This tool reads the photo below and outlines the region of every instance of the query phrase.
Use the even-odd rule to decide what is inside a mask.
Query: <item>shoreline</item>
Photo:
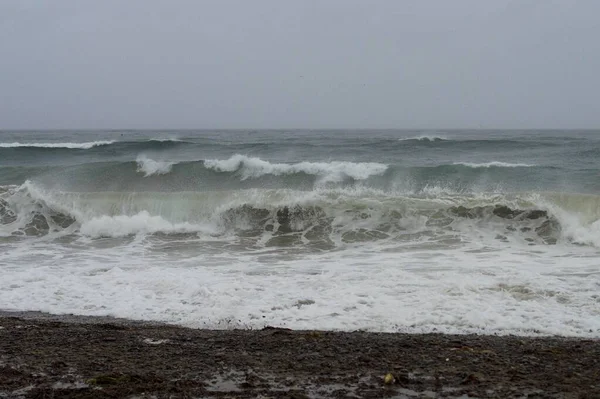
[[[53,315],[37,312],[14,312],[0,311],[0,398],[66,397],[71,398],[144,397],[285,397],[292,398],[343,397],[377,398],[384,397],[528,397],[600,397],[600,339],[592,338],[425,334],[292,330],[268,327],[261,330],[202,330],[150,322],[90,316]]]

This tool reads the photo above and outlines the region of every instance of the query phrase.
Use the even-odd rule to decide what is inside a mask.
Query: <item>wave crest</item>
[[[176,223],[169,222],[160,216],[153,216],[147,211],[142,211],[134,215],[129,216],[125,215],[95,217],[88,221],[83,222],[80,228],[81,233],[93,238],[106,237],[122,237],[140,234],[151,234],[162,233],[173,234],[196,233],[204,232],[209,233],[215,232],[209,227],[186,222]]]
[[[0,148],[52,148],[57,149],[61,148],[68,149],[90,149],[95,147],[111,145],[116,142],[113,140],[106,140],[102,141],[86,142],[78,143],[74,143],[70,142],[64,143],[22,143],[18,142],[6,143],[0,143]]]
[[[375,175],[382,175],[388,169],[388,165],[377,163],[359,163],[338,161],[326,162],[302,162],[293,164],[277,163],[271,163],[258,158],[237,154],[225,160],[205,160],[204,165],[207,169],[211,169],[219,172],[240,172],[243,180],[251,178],[255,178],[270,174],[275,176],[302,173],[319,176],[322,178],[321,182],[340,182],[347,178],[351,178],[355,180],[363,180]]]
[[[48,191],[27,183],[20,187],[12,187],[0,192],[0,236],[40,236],[57,233],[80,234],[91,237],[118,237],[142,234],[200,234],[204,237],[225,237],[256,240],[256,245],[319,245],[321,249],[332,248],[340,244],[385,240],[391,242],[414,243],[425,237],[428,241],[444,240],[453,235],[459,242],[472,240],[472,230],[488,231],[490,238],[506,242],[514,240],[540,244],[554,244],[560,241],[600,247],[600,196],[554,194],[521,196],[499,195],[491,197],[478,197],[458,195],[429,198],[390,195],[383,192],[344,190],[324,190],[320,192],[305,192],[290,190],[244,190],[229,192],[120,193],[116,192],[93,192],[83,193]]]
[[[146,177],[154,175],[162,175],[170,173],[175,162],[164,161],[160,161],[154,160],[142,154],[138,156],[136,160],[137,164],[137,172],[144,173]]]
[[[472,168],[482,168],[501,167],[505,168],[528,167],[532,167],[537,166],[532,164],[518,163],[512,163],[496,161],[490,161],[492,162],[482,163],[459,162],[455,162],[454,165],[460,165]]]
[[[405,138],[401,138],[397,141],[411,141],[430,142],[437,142],[446,141],[450,140],[448,138],[444,136],[432,135],[422,135],[418,136]]]

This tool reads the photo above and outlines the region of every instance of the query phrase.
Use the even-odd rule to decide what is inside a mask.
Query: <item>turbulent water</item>
[[[461,131],[216,131],[0,132],[0,308],[147,319],[210,328],[281,326],[295,328],[421,332],[432,331],[600,336],[600,131]]]

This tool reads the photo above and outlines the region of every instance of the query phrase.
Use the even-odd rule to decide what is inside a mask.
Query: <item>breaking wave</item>
[[[214,230],[200,225],[186,222],[173,223],[166,220],[160,216],[151,216],[148,211],[140,211],[139,213],[130,216],[126,215],[94,217],[82,224],[79,231],[84,235],[92,237],[121,237],[140,234],[146,234],[167,233],[171,234],[194,233],[214,233]]]
[[[399,244],[429,243],[439,245],[451,245],[475,239],[472,231],[484,232],[497,242],[520,242],[530,245],[549,245],[561,242],[600,247],[600,196],[572,194],[452,195],[443,194],[429,198],[419,198],[373,190],[341,189],[304,192],[284,189],[259,189],[212,192],[96,192],[78,193],[46,190],[28,182],[21,186],[5,187],[0,190],[0,236],[27,237],[55,234],[78,234],[91,237],[119,237],[143,234],[192,234],[197,236],[242,239],[255,245],[311,246],[324,250],[343,245],[382,241]]]
[[[137,171],[145,174],[145,177],[156,175],[163,175],[171,172],[172,167],[176,162],[160,161],[154,160],[142,154],[138,157],[136,161],[138,166]]]
[[[90,149],[94,147],[105,146],[115,143],[115,141],[111,140],[107,140],[103,141],[86,142],[78,143],[22,143],[18,142],[6,143],[0,143],[0,148],[40,148],[55,149],[59,148],[68,149]]]
[[[65,166],[57,165],[42,167],[18,166],[0,166],[1,184],[19,184],[28,179],[42,186],[59,186],[63,189],[74,191],[187,191],[226,190],[257,188],[284,188],[302,190],[357,186],[412,194],[442,188],[447,191],[466,193],[538,190],[539,182],[544,187],[552,188],[552,184],[557,184],[557,169],[553,166],[537,166],[532,164],[499,162],[442,164],[438,165],[404,166],[400,163],[387,164],[376,162],[357,162],[343,161],[282,163],[239,154],[221,159],[191,160],[174,159],[165,154],[142,152],[137,154],[134,161],[116,162],[89,162],[84,164]]]
[[[108,140],[85,142],[64,142],[60,143],[44,142],[27,143],[15,142],[10,142],[0,143],[0,149],[7,151],[11,150],[30,151],[72,150],[98,150],[105,149],[127,151],[133,151],[161,149],[192,144],[183,140],[172,138],[164,139],[159,138],[150,140],[136,141],[128,141]]]
[[[431,142],[438,142],[450,140],[448,138],[444,136],[432,135],[422,135],[418,136],[398,139],[400,141],[412,141]]]
[[[208,160],[204,161],[204,167],[220,172],[237,172],[241,173],[242,179],[257,178],[268,174],[276,176],[302,173],[313,175],[320,176],[324,182],[338,182],[342,181],[346,178],[351,178],[357,180],[364,180],[371,176],[383,174],[387,169],[387,165],[379,163],[361,163],[334,161],[332,162],[302,162],[293,164],[277,163],[273,163],[257,158],[237,154],[225,160]]]
[[[457,162],[454,163],[454,165],[460,165],[469,167],[474,168],[480,168],[501,167],[511,168],[522,167],[533,167],[536,165],[521,163],[510,163],[506,162],[492,161],[493,162],[481,163]]]

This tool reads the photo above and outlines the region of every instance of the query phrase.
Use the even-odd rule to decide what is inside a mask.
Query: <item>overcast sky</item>
[[[600,128],[600,0],[296,0],[210,0],[0,0],[0,128],[348,128],[537,128]]]

